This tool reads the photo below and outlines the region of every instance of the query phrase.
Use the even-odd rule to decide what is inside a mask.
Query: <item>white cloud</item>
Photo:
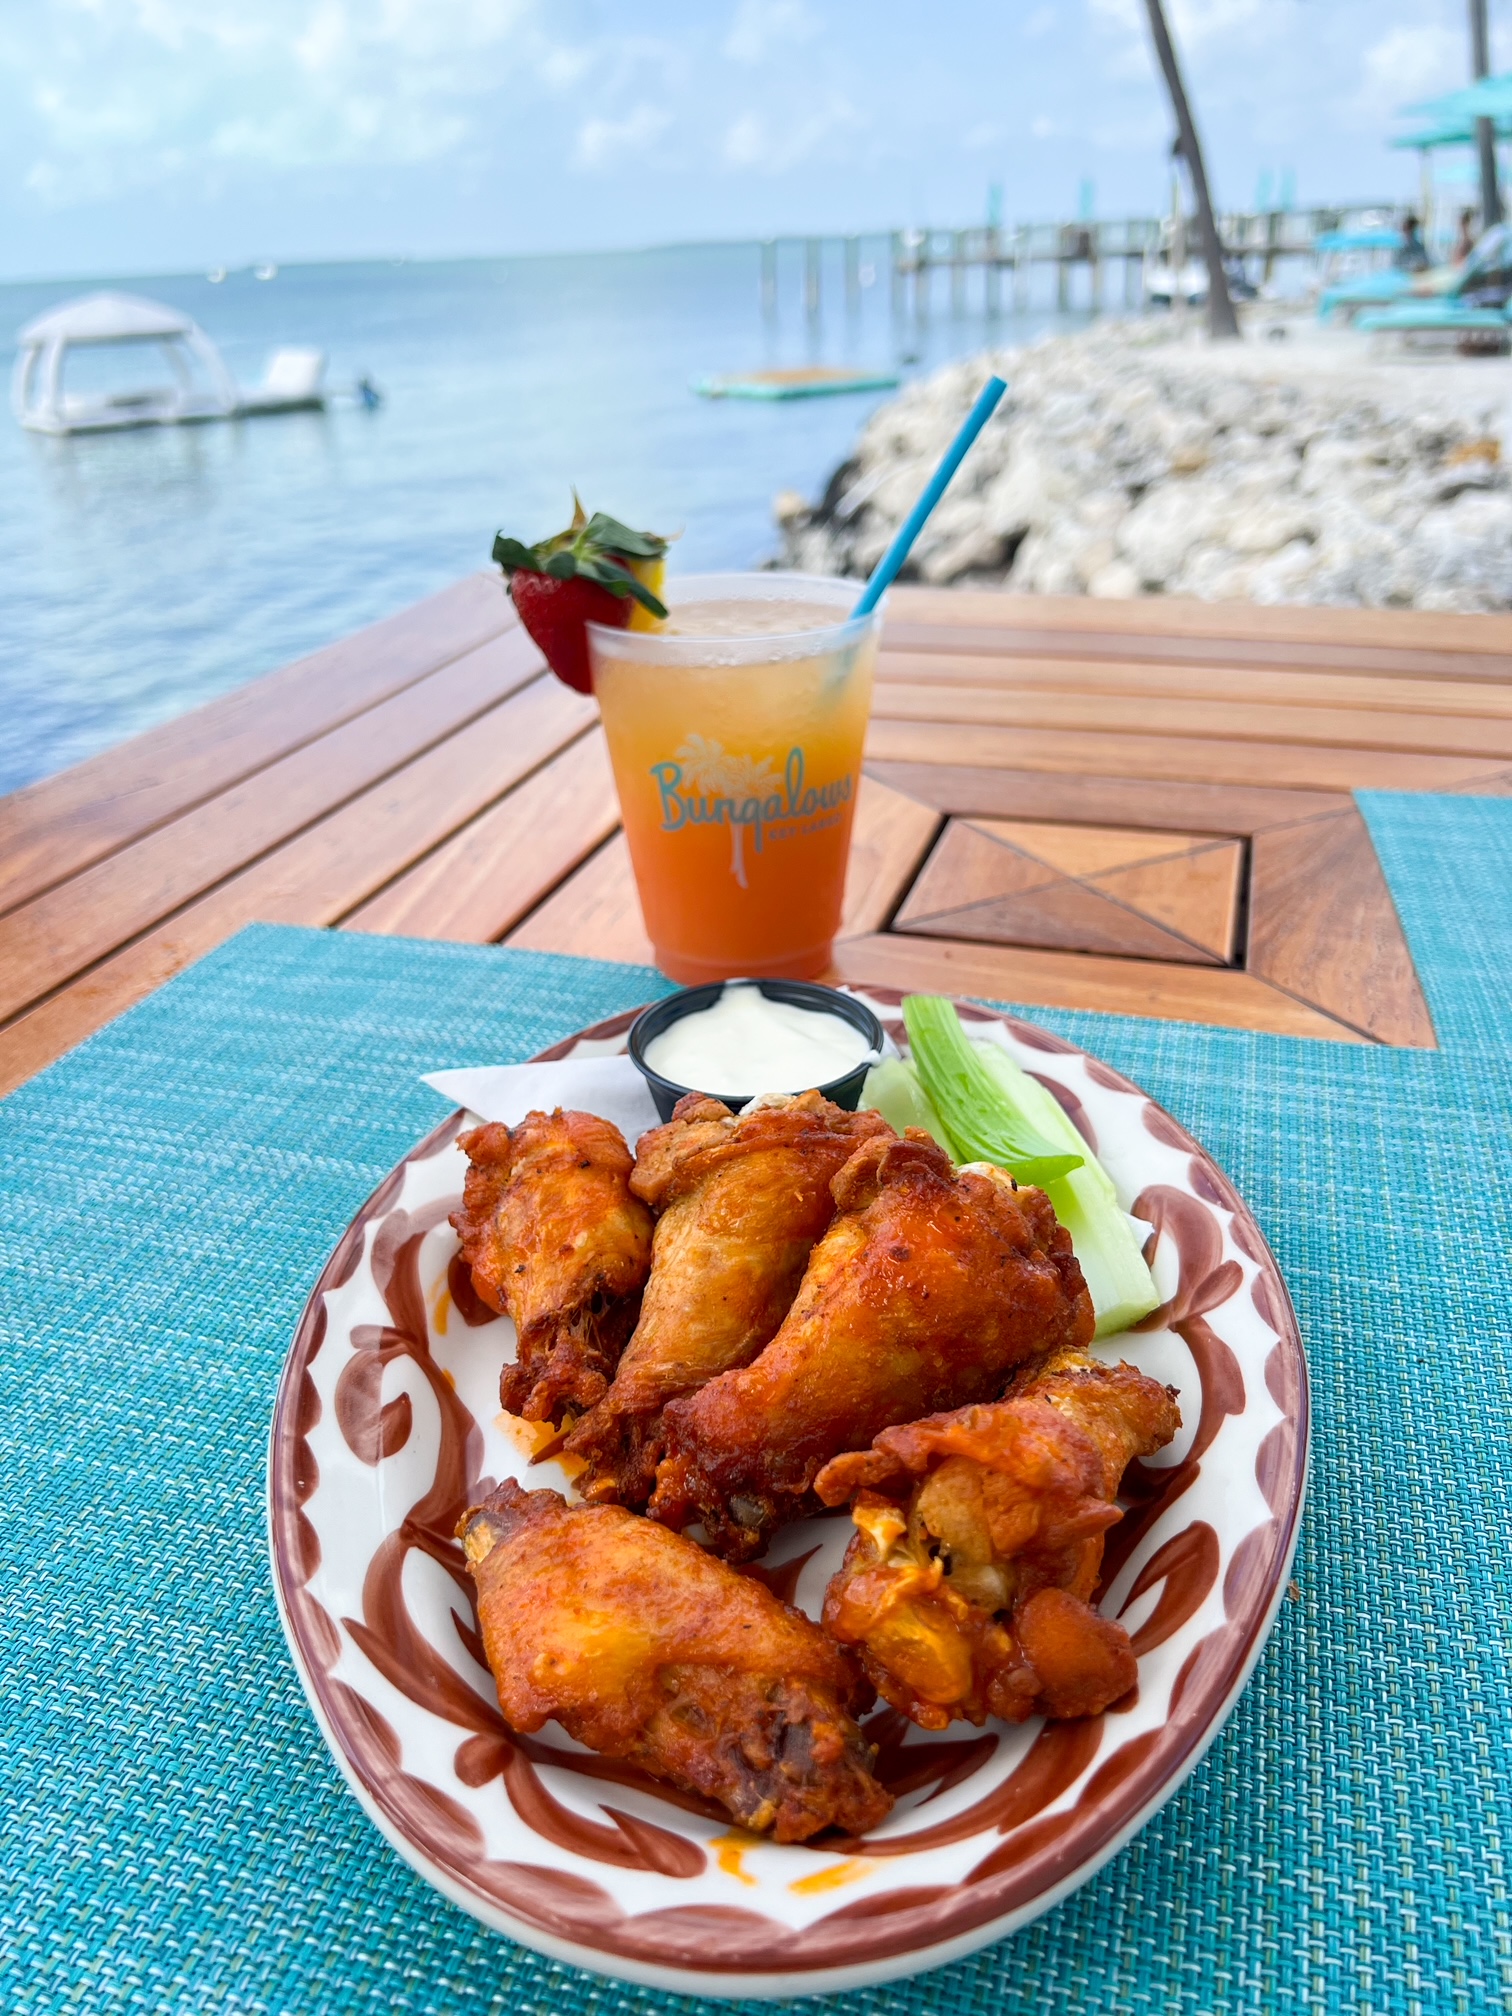
[[[690,235],[895,222],[912,208],[966,214],[988,174],[1006,181],[1018,214],[1050,216],[1065,199],[1067,172],[1092,173],[1131,212],[1168,200],[1170,109],[1151,55],[1144,0],[959,0],[936,34],[907,0],[674,0],[633,16],[600,0],[0,0],[0,264],[74,259],[73,245],[168,246],[235,236],[247,216],[270,245],[402,242],[414,246]],[[1463,0],[1167,0],[1213,174],[1224,199],[1249,191],[1259,170],[1293,169],[1310,198],[1407,188],[1415,165],[1386,147],[1398,106],[1461,81],[1469,71]],[[671,167],[632,215],[603,208],[602,185],[617,163],[649,159]],[[1512,67],[1512,5],[1496,36],[1495,67]]]
[[[295,56],[306,69],[317,72],[330,70],[337,62],[349,53],[350,43],[346,14],[339,0],[321,0],[304,32],[292,45]]]
[[[809,42],[819,31],[820,24],[801,0],[739,0],[735,16],[724,42],[724,53],[732,60],[745,65],[759,65],[775,50]]]
[[[765,123],[757,113],[748,111],[740,115],[729,128],[725,137],[723,152],[725,161],[733,167],[758,167],[764,164],[771,148]]]
[[[1196,50],[1206,42],[1233,38],[1242,31],[1257,28],[1265,39],[1270,39],[1278,32],[1284,33],[1286,20],[1293,10],[1281,0],[1168,0],[1170,29],[1173,37],[1182,50]]]
[[[802,118],[786,115],[778,122],[749,110],[741,114],[726,131],[722,155],[727,166],[777,176],[822,152],[834,152],[830,144],[863,129],[867,123],[846,97],[833,93],[823,105]]]
[[[537,0],[259,0],[251,7],[242,0],[34,0],[23,27],[0,42],[0,85],[7,67],[31,81],[37,156],[25,172],[27,185],[52,206],[93,200],[125,189],[163,186],[202,164],[246,162],[285,169],[340,163],[403,164],[436,158],[463,144],[474,129],[478,101],[514,78],[560,75],[560,54],[534,24]]]
[[[594,55],[589,49],[564,47],[548,51],[539,62],[538,69],[543,81],[554,91],[568,90],[576,86],[593,66]]]
[[[642,102],[621,119],[594,117],[584,122],[577,135],[574,157],[577,167],[593,171],[626,156],[645,152],[660,138],[671,122],[669,112]]]
[[[1465,80],[1466,36],[1444,23],[1423,23],[1392,27],[1366,50],[1362,64],[1363,76],[1354,104],[1357,111],[1368,116],[1393,116],[1401,106],[1454,87]]]

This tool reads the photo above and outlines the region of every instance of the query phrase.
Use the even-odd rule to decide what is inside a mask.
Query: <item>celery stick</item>
[[[971,1045],[1002,1095],[1040,1135],[1054,1144],[1080,1148],[1085,1158],[1081,1167],[1044,1185],[1059,1220],[1069,1234],[1088,1285],[1096,1317],[1096,1337],[1101,1338],[1125,1329],[1158,1305],[1159,1295],[1142,1253],[1142,1242],[1122,1208],[1110,1178],[1091,1153],[1057,1099],[996,1043],[976,1041]]]
[[[1080,1142],[1067,1143],[1062,1135],[1047,1141],[1002,1092],[981,1059],[978,1046],[968,1043],[953,1005],[942,997],[919,995],[905,998],[903,1012],[915,1065],[924,1091],[944,1125],[948,1148],[957,1164],[983,1160],[1008,1171],[1017,1180],[1042,1186],[1080,1167],[1086,1159]]]
[[[889,1057],[871,1068],[864,1083],[860,1104],[863,1108],[875,1110],[901,1135],[909,1126],[927,1131],[949,1154],[951,1146],[943,1125],[923,1089],[913,1064]]]

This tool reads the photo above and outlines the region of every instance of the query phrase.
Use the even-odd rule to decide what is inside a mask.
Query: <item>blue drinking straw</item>
[[[853,619],[870,614],[905,563],[912,546],[966,454],[1007,389],[1005,381],[995,375],[989,379],[928,484],[871,575],[853,611]]]

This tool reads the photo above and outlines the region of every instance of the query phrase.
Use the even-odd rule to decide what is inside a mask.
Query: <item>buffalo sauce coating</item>
[[[667,1454],[659,1470],[651,1513],[679,1527],[701,1519],[715,1549],[736,1560],[752,1558],[776,1527],[812,1508],[811,1487],[822,1465],[843,1451],[864,1448],[884,1429],[946,1408],[997,1397],[1016,1365],[1053,1349],[1090,1342],[1094,1322],[1090,1299],[1068,1237],[1043,1194],[979,1172],[957,1174],[942,1148],[911,1129],[908,1138],[879,1138],[862,1144],[834,1180],[837,1217],[813,1254],[801,1288],[780,1330],[750,1366],[725,1374],[666,1408]]]

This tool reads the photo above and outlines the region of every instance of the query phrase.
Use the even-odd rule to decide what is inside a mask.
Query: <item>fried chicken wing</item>
[[[1056,1347],[1089,1342],[1095,1318],[1070,1242],[1045,1196],[993,1171],[955,1171],[943,1150],[915,1129],[907,1137],[870,1140],[856,1151],[833,1182],[838,1217],[814,1250],[797,1298],[777,1334],[750,1366],[723,1374],[665,1410],[667,1448],[650,1508],[653,1516],[679,1528],[700,1518],[715,1550],[733,1559],[751,1559],[778,1525],[812,1508],[811,1488],[818,1471],[841,1451],[863,1449],[884,1429],[946,1407],[997,1396],[1016,1365]]]
[[[1004,1401],[962,1409],[884,1431],[870,1450],[838,1457],[815,1480],[822,1501],[838,1505],[854,1494],[855,1535],[826,1596],[824,1620],[833,1637],[859,1648],[868,1675],[887,1700],[922,1726],[938,1730],[957,1717],[979,1723],[990,1713],[1014,1723],[1036,1713],[1063,1719],[1098,1713],[1134,1685],[1138,1669],[1125,1628],[1093,1610],[1106,1530],[1122,1516],[1114,1500],[1128,1461],[1166,1446],[1181,1424],[1175,1393],[1126,1364],[1109,1367],[1068,1349],[1025,1371]]]
[[[893,1802],[871,1773],[875,1754],[853,1719],[874,1698],[852,1659],[805,1616],[685,1538],[619,1507],[569,1506],[556,1491],[525,1491],[508,1480],[458,1524],[476,1586],[483,1641],[505,1718],[517,1732],[531,1733],[553,1718],[586,1747],[720,1803],[740,1825],[792,1843],[833,1825],[855,1835],[879,1823]]]
[[[517,1360],[503,1368],[499,1391],[504,1410],[534,1420],[559,1421],[566,1409],[584,1410],[603,1394],[637,1318],[651,1256],[652,1214],[628,1189],[632,1160],[622,1135],[612,1123],[591,1114],[557,1109],[551,1115],[534,1110],[515,1128],[492,1122],[463,1135],[458,1143],[469,1159],[462,1209],[451,1217],[477,1294],[492,1308],[513,1318],[518,1335]]]
[[[893,1133],[878,1113],[849,1113],[813,1091],[763,1100],[736,1117],[722,1101],[691,1093],[678,1102],[672,1121],[641,1137],[630,1189],[657,1213],[651,1270],[638,1323],[606,1396],[578,1423],[564,1446],[569,1454],[588,1460],[577,1487],[586,1499],[645,1504],[663,1451],[662,1410],[668,1401],[750,1361],[775,1334],[796,1295],[811,1249],[835,1216],[831,1182],[861,1141]]]

